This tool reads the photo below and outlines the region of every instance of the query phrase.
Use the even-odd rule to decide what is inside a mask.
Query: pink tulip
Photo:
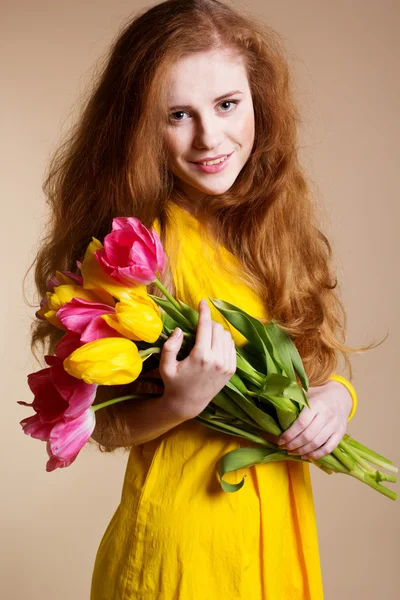
[[[86,411],[76,418],[68,420],[63,419],[57,422],[51,430],[48,440],[47,449],[49,459],[46,465],[46,471],[50,472],[58,468],[63,468],[70,465],[76,458],[82,448],[90,437],[94,429],[96,420],[94,411],[89,407]]]
[[[95,398],[97,384],[87,384],[83,381],[69,375],[63,368],[63,359],[80,346],[79,335],[73,334],[66,334],[56,348],[57,356],[46,356],[45,360],[49,367],[28,375],[28,384],[35,397],[31,404],[21,401],[17,403],[26,406],[30,406],[35,410],[36,414],[19,421],[26,435],[47,442],[47,450],[50,458],[46,466],[47,471],[68,466],[74,461],[77,455],[92,433],[95,425],[95,415],[91,407]]]
[[[28,375],[28,384],[34,395],[34,400],[31,404],[21,401],[17,403],[26,406],[31,406],[35,411],[42,424],[56,423],[60,418],[73,419],[79,417],[93,403],[97,388],[96,384],[89,384],[68,374],[63,367],[63,362],[58,356],[46,356],[45,360],[50,367]],[[31,420],[20,422],[26,433],[35,437],[36,429],[37,420]],[[29,431],[25,431],[30,425],[35,426]],[[42,435],[42,429],[38,432]]]
[[[67,332],[57,344],[55,348],[55,354],[62,362],[75,350],[82,345],[80,339],[80,335],[73,332]]]
[[[161,242],[154,229],[148,230],[136,217],[120,217],[113,219],[112,230],[104,239],[104,247],[95,252],[96,258],[105,272],[118,282],[128,286],[137,285],[148,285],[156,279],[158,272],[163,273],[165,259]]]
[[[90,342],[105,337],[123,337],[105,322],[101,315],[106,314],[115,314],[115,309],[105,304],[93,302],[79,298],[74,298],[62,306],[56,313],[57,317],[67,330],[80,335],[80,340],[81,344]]]
[[[51,430],[55,425],[52,423],[43,423],[40,418],[38,413],[20,421],[20,425],[23,427],[24,433],[32,437],[46,442],[49,438]],[[24,405],[29,406],[28,404],[21,401],[17,402]]]

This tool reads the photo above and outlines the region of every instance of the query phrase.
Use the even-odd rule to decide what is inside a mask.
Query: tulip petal
[[[94,429],[96,420],[94,410],[89,409],[75,419],[59,421],[52,429],[50,434],[49,441],[51,455],[63,460],[67,460],[75,458],[90,437]]]
[[[134,343],[122,337],[115,337],[111,338],[104,338],[88,343],[74,351],[70,356],[65,359],[63,365],[65,370],[73,376],[83,380],[88,384],[96,383],[100,385],[120,385],[134,381],[139,375],[142,369],[142,360]]]
[[[104,320],[105,316],[113,317],[113,314],[103,314],[95,318],[90,322],[81,336],[81,342],[85,344],[102,338],[114,337],[118,337],[119,334],[111,327],[109,326],[108,321]]]
[[[103,315],[103,319],[113,328],[129,339],[136,340],[140,340],[151,343],[155,342],[159,337],[162,331],[163,325],[160,315],[159,309],[155,302],[148,296],[132,295],[131,299],[118,302],[116,305],[116,315]]]
[[[81,346],[80,335],[73,332],[69,332],[63,336],[63,337],[57,344],[55,348],[55,353],[58,358],[63,361],[75,350]]]
[[[20,425],[21,425],[23,429],[25,434],[42,441],[46,441],[49,439],[50,433],[54,425],[51,423],[43,423],[40,419],[38,414],[35,414],[20,421]]]
[[[46,470],[47,472],[51,472],[58,468],[64,468],[71,465],[75,460],[77,458],[75,457],[72,459],[66,460],[62,460],[57,458],[53,456],[51,456],[48,461],[46,465]]]
[[[161,242],[155,230],[150,231],[135,217],[119,217],[113,220],[113,229],[104,239],[104,246],[95,251],[95,256],[105,273],[120,283],[130,286],[137,284],[148,285],[156,279],[156,274],[163,271],[165,258]]]
[[[115,312],[115,309],[105,304],[90,301],[80,298],[74,298],[62,306],[57,312],[57,317],[61,322],[65,328],[76,333],[82,334],[94,318],[103,314],[111,314]]]
[[[84,412],[93,404],[97,389],[97,385],[90,385],[72,376],[65,371],[60,360],[57,358],[57,362],[51,370],[51,377],[54,388],[58,391],[61,396],[68,404],[67,408],[64,411],[64,418],[76,418]]]
[[[119,284],[109,275],[107,271],[102,268],[97,258],[97,253],[103,249],[103,245],[96,238],[92,238],[92,242],[88,245],[82,265],[81,270],[84,282],[84,287],[87,289],[101,289],[105,290],[114,297],[119,299],[129,296],[130,289],[124,285]]]
[[[28,384],[35,397],[32,406],[37,413],[39,413],[42,423],[53,423],[59,419],[68,407],[68,403],[64,400],[56,388],[54,387],[51,375],[52,368],[47,368],[28,375]]]

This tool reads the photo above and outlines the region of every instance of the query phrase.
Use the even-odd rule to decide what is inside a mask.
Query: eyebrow
[[[235,90],[224,94],[214,99],[214,102],[218,102],[224,99],[224,98],[238,94],[242,94],[244,93],[239,90]],[[189,105],[176,105],[169,108],[170,111],[173,111],[185,109],[189,109],[193,108]]]

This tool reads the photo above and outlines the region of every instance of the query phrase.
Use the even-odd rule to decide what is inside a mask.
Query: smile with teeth
[[[207,161],[201,162],[199,164],[210,166],[209,165],[219,164],[221,162],[225,161],[228,157],[228,155],[224,155],[226,156],[211,161]]]

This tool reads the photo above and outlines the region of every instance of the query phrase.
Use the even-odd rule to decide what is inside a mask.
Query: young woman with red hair
[[[234,494],[222,492],[214,470],[221,455],[246,444],[245,440],[213,431],[193,420],[230,378],[236,367],[234,345],[243,341],[238,332],[218,322],[218,313],[206,303],[209,296],[230,301],[262,320],[275,319],[292,337],[302,357],[311,385],[308,395],[310,405],[280,438],[283,447],[310,460],[327,455],[338,445],[354,412],[356,396],[350,382],[334,373],[340,354],[351,371],[348,355],[352,349],[344,345],[345,313],[337,294],[329,242],[318,227],[306,179],[299,163],[297,132],[299,117],[293,98],[288,67],[278,35],[268,27],[216,0],[169,0],[144,11],[128,23],[111,48],[110,55],[77,124],[52,161],[44,188],[53,211],[48,233],[36,261],[36,282],[40,296],[45,294],[47,281],[56,270],[74,270],[92,236],[103,240],[116,216],[135,216],[160,233],[169,261],[162,280],[171,292],[201,312],[194,350],[184,361],[175,360],[182,340],[177,330],[164,345],[159,371],[165,385],[162,398],[119,403],[98,412],[93,438],[104,452],[123,447],[130,451],[121,501],[101,541],[93,571],[91,600],[235,600],[319,600],[323,597],[317,534],[308,462],[283,462],[252,466],[243,489]],[[33,340],[54,348],[58,336],[45,321],[36,322]],[[122,394],[114,387],[100,390],[96,401]],[[146,389],[139,380],[125,389]],[[244,473],[238,472],[230,479],[239,481]]]

